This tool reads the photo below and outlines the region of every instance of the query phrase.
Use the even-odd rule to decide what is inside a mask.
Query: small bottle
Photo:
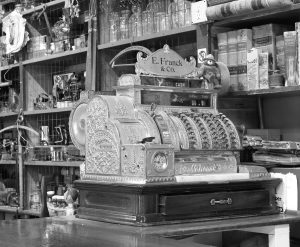
[[[39,182],[37,182],[35,186],[35,188],[32,193],[30,197],[30,208],[34,210],[39,211],[41,210],[41,201],[42,203],[41,196],[41,190]]]

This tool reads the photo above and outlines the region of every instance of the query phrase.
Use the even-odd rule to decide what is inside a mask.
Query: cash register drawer
[[[210,213],[217,214],[223,212],[235,211],[235,213],[239,211],[251,211],[257,209],[269,209],[273,207],[273,203],[270,199],[270,195],[268,190],[262,190],[239,191],[227,192],[206,193],[202,193],[179,195],[162,195],[160,198],[160,213],[167,216],[182,215],[187,215],[212,214]]]

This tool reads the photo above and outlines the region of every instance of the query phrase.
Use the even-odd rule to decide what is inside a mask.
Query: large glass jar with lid
[[[168,16],[166,12],[158,12],[157,14],[156,12],[155,19],[155,30],[158,32],[162,32],[170,29],[169,20]]]
[[[127,39],[129,36],[129,18],[131,11],[127,9],[123,10],[121,10],[120,15],[120,35],[119,39]]]
[[[112,12],[109,17],[109,40],[110,42],[114,42],[118,40],[119,32],[120,31],[119,14],[118,12]]]
[[[168,8],[168,12],[170,16],[171,27],[174,29],[175,28],[177,28],[189,25],[191,24],[191,6],[190,2],[183,0],[175,0],[169,4]]]
[[[139,5],[133,5],[132,8],[132,14],[129,19],[129,37],[136,36],[142,36],[142,15],[141,6]]]
[[[143,35],[145,35],[153,33],[154,16],[154,12],[150,10],[146,9],[146,10],[142,12],[142,31]]]

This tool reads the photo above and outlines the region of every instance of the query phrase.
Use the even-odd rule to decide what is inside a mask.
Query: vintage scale
[[[136,225],[172,224],[177,222],[206,220],[217,217],[233,217],[277,213],[274,194],[280,180],[268,178],[250,179],[247,173],[238,173],[240,142],[238,133],[233,123],[216,109],[217,99],[217,92],[212,85],[201,85],[195,60],[187,62],[166,45],[161,49],[153,53],[145,48],[137,54],[136,74],[125,74],[120,77],[116,88],[117,96],[109,96],[91,92],[86,92],[81,95],[81,99],[70,115],[70,131],[73,142],[86,155],[85,162],[81,167],[81,179],[75,182],[76,186],[80,191],[80,205],[78,216],[82,218]],[[228,70],[225,65],[218,63],[221,73],[222,85],[229,77]]]

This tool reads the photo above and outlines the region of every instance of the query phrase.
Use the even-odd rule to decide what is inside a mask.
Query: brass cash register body
[[[213,217],[227,217],[276,213],[277,211],[274,198],[275,188],[280,181],[276,179],[250,179],[247,173],[238,173],[240,142],[238,133],[233,123],[216,109],[217,94],[212,85],[204,85],[199,78],[198,70],[194,60],[187,62],[165,44],[164,48],[150,54],[145,59],[140,52],[137,57],[136,70],[137,74],[128,74],[120,77],[116,91],[118,96],[110,96],[95,94],[83,94],[80,101],[71,114],[70,121],[70,129],[73,142],[86,154],[86,159],[81,168],[81,179],[75,183],[80,192],[80,200],[79,217],[104,221],[138,225],[167,224],[181,221],[202,220]],[[221,73],[222,84],[226,84],[228,70],[219,62],[218,67]]]

